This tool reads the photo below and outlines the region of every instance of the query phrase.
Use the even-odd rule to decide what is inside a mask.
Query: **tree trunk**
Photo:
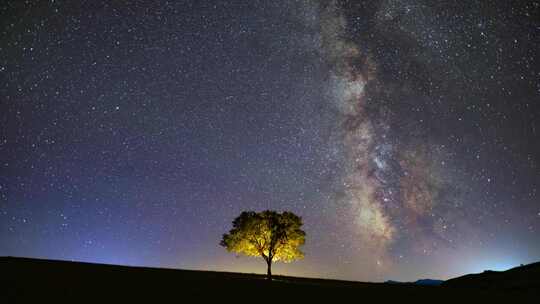
[[[267,262],[267,278],[268,280],[272,280],[272,276],[271,269],[272,260],[268,259]]]

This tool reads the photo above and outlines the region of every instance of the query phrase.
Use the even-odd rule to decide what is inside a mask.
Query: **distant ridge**
[[[498,289],[513,290],[540,290],[540,262],[520,266],[504,271],[497,271],[487,270],[481,273],[475,274],[470,274],[448,280],[443,283],[442,286],[451,287],[467,288],[486,289],[494,290]]]
[[[439,286],[440,285],[444,282],[443,280],[427,279],[420,279],[416,281],[415,280],[414,284],[419,285],[435,286]]]
[[[432,286],[437,286],[441,285],[444,281],[443,280],[427,279],[419,279],[419,280],[412,282],[403,282],[391,280],[385,281],[386,284],[411,284],[415,285]]]

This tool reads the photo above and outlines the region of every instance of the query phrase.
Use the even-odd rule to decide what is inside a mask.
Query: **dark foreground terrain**
[[[520,266],[504,271],[485,271],[482,273],[474,274],[470,274],[445,281],[442,285],[447,287],[480,289],[487,290],[535,290],[540,296],[540,262]]]
[[[496,282],[487,286],[477,285],[483,279],[481,273],[475,277],[464,277],[449,281],[440,286],[421,286],[413,284],[397,284],[369,283],[276,276],[274,281],[268,282],[260,275],[217,272],[163,269],[119,266],[7,257],[0,259],[0,303],[34,302],[43,303],[62,301],[69,301],[73,303],[90,301],[109,302],[116,300],[124,303],[128,301],[147,301],[153,303],[167,302],[182,303],[199,303],[210,300],[220,303],[290,303],[294,301],[301,303],[319,303],[324,302],[339,303],[352,301],[362,303],[374,300],[380,303],[392,301],[422,303],[433,303],[463,301],[484,303],[488,300],[509,301],[526,299],[526,303],[537,300],[540,264],[532,265],[527,275],[520,276],[521,284],[511,284],[502,288],[495,288]]]

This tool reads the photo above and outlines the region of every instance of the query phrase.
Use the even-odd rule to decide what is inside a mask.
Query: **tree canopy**
[[[291,262],[295,260],[302,259],[304,255],[300,248],[305,242],[305,232],[301,229],[302,221],[300,217],[291,212],[287,212],[279,213],[275,211],[266,210],[261,212],[246,211],[241,213],[233,222],[233,227],[228,234],[224,234],[220,245],[226,248],[227,251],[250,256],[259,256],[263,257],[268,266],[267,272],[269,280],[271,277],[271,265],[273,261]]]

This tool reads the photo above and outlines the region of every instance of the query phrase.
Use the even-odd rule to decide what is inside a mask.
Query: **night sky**
[[[242,210],[288,210],[302,216],[307,235],[304,261],[275,265],[274,274],[375,281],[446,278],[487,269],[499,270],[540,260],[540,1],[423,1],[401,0],[365,1],[65,1],[1,1],[0,18],[0,256],[22,256],[119,264],[264,273],[263,258],[236,257],[219,246],[220,237],[231,228],[231,222]]]

